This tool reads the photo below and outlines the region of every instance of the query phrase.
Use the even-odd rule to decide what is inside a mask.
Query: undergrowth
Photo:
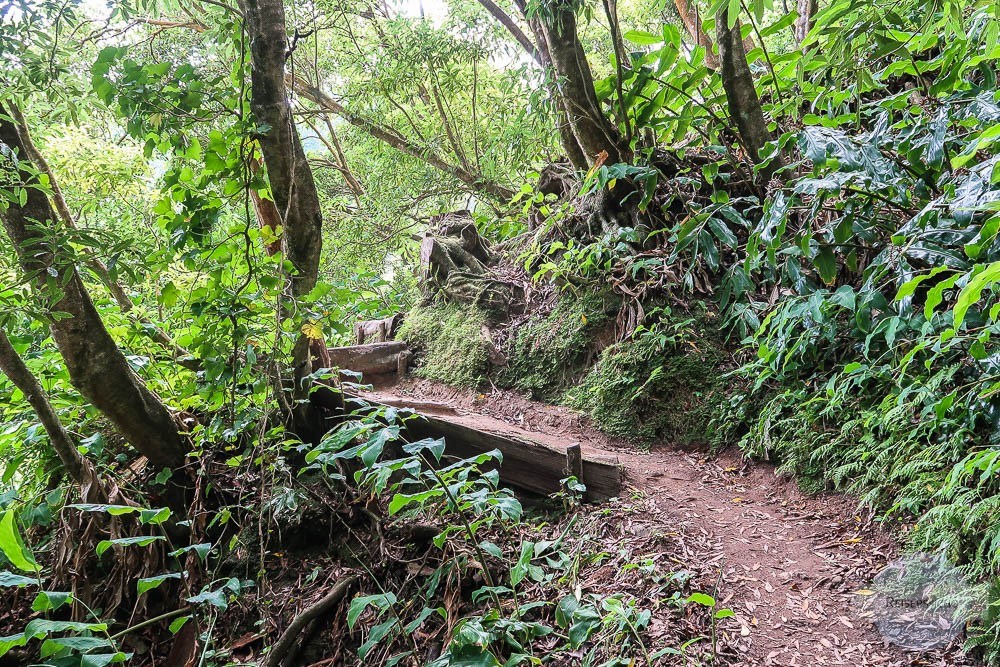
[[[0,658],[11,652],[23,659],[36,649],[46,663],[60,667],[90,667],[129,662],[151,641],[150,630],[162,624],[169,644],[186,648],[179,653],[208,666],[248,663],[268,635],[282,635],[300,596],[319,598],[339,592],[333,626],[313,625],[295,650],[302,660],[341,655],[339,664],[490,667],[570,660],[593,666],[681,664],[716,660],[715,627],[734,614],[694,586],[711,583],[710,568],[701,573],[676,568],[677,536],[642,529],[634,508],[624,502],[589,511],[580,505],[582,487],[570,477],[552,503],[527,512],[510,489],[501,487],[496,467],[502,455],[495,451],[462,460],[449,456],[443,439],[407,440],[405,410],[365,409],[312,446],[292,441],[268,454],[282,482],[215,510],[207,531],[180,542],[169,509],[120,504],[69,504],[59,493],[37,505],[8,501],[0,517],[0,565],[26,573],[0,572],[0,588],[14,589],[15,615],[30,603],[19,631],[0,639]],[[65,581],[52,573],[70,540],[80,567],[108,567],[122,579],[120,590],[136,610],[153,610],[179,596],[179,609],[134,625],[103,611],[92,591],[63,589]],[[213,474],[213,483],[225,487],[271,474],[255,461],[233,460]],[[74,527],[48,543],[29,546],[21,526],[40,525],[39,508]],[[316,523],[305,545],[283,537],[278,526],[300,527],[303,516]],[[290,645],[277,640],[262,655],[263,664],[282,664]],[[99,541],[102,533],[129,525],[129,533]],[[302,461],[299,474],[287,477],[291,459]],[[617,590],[616,582],[627,575],[631,583],[628,591]],[[651,634],[654,614],[665,623]]]

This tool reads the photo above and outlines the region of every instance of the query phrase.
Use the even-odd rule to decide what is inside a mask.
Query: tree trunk
[[[710,69],[719,69],[719,60],[713,51],[714,45],[703,27],[696,7],[693,12],[689,0],[674,0],[675,7],[684,26],[693,42],[697,45],[704,47],[706,52],[705,63]]]
[[[25,190],[27,198],[23,206],[11,201],[2,215],[4,226],[14,245],[21,267],[28,276],[37,294],[45,299],[53,316],[50,326],[53,337],[66,364],[73,386],[108,418],[129,443],[158,467],[176,467],[183,464],[188,448],[167,408],[138,378],[105,327],[75,267],[58,256],[48,234],[56,228],[56,216],[44,192],[39,188],[33,171],[6,158],[5,170],[18,182],[30,184]],[[0,141],[20,158],[27,154],[14,123],[0,116]]]
[[[741,35],[741,27],[738,20],[730,29],[728,11],[724,8],[717,17],[717,41],[720,59],[720,72],[727,99],[730,114],[737,127],[743,147],[754,164],[759,164],[762,149],[771,138],[748,64]],[[780,157],[776,157],[762,172],[768,181],[775,170],[781,166]]]
[[[545,62],[545,58],[539,49],[527,36],[509,15],[491,0],[478,0],[480,5],[486,9],[499,23],[504,26],[507,30],[521,46],[527,54],[531,56],[535,62],[543,67],[547,67],[548,63]]]
[[[801,44],[805,39],[812,28],[813,24],[813,18],[818,8],[818,0],[798,0],[797,5],[797,11],[798,15],[795,25],[795,36],[797,44]]]
[[[181,366],[193,371],[201,370],[201,362],[180,346],[160,328],[145,318],[132,315],[133,304],[122,286],[111,274],[107,266],[97,256],[88,260],[87,265],[105,286],[115,300],[121,311],[137,321],[153,340],[170,352]],[[69,229],[76,229],[76,223],[62,192],[55,174],[32,140],[27,122],[20,108],[15,103],[7,103],[10,113],[17,126],[26,158],[48,177],[52,203],[62,223]]]
[[[293,302],[307,295],[316,285],[322,246],[322,217],[318,191],[293,119],[286,86],[285,63],[288,51],[284,6],[282,0],[244,0],[246,23],[250,38],[251,68],[251,109],[255,118],[268,129],[258,137],[267,170],[274,205],[281,216],[284,257],[292,264],[294,272],[288,276],[282,317],[288,318],[294,310]],[[327,430],[324,411],[310,400],[313,386],[307,379],[314,371],[311,338],[303,331],[293,347],[293,383],[291,395],[291,425],[296,434],[305,441],[317,441]]]
[[[530,17],[525,0],[514,0],[517,6],[532,32],[535,38],[537,49],[531,53],[545,69],[545,84],[551,102],[555,111],[556,126],[560,136],[560,141],[571,164],[578,170],[585,170],[590,167],[586,154],[577,139],[571,125],[566,103],[559,91],[556,80],[556,74],[544,35],[544,30],[540,20],[536,14]]]
[[[81,486],[81,498],[86,502],[107,502],[107,496],[96,470],[91,462],[80,453],[71,437],[59,420],[41,385],[22,360],[3,331],[0,331],[0,369],[23,394],[36,413],[48,436],[50,443],[70,477]]]
[[[586,164],[576,164],[577,168],[586,169],[593,165],[602,153],[606,154],[605,161],[610,164],[631,160],[631,151],[621,139],[617,130],[604,114],[596,94],[593,77],[577,32],[576,13],[571,9],[552,3],[540,17],[540,29],[558,80],[558,88],[569,123],[586,160]]]

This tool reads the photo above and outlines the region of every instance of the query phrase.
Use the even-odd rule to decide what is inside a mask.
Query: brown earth
[[[930,652],[908,652],[888,644],[857,609],[857,594],[885,564],[896,556],[899,548],[885,527],[857,514],[857,501],[838,494],[807,495],[765,463],[747,461],[732,450],[715,455],[663,445],[646,452],[602,434],[582,415],[568,408],[539,404],[509,391],[474,392],[410,378],[394,386],[367,392],[369,398],[435,414],[486,430],[531,439],[559,449],[579,441],[586,456],[615,457],[624,468],[628,493],[621,494],[640,514],[646,530],[667,531],[680,546],[682,561],[695,562],[700,570],[710,569],[718,581],[715,593],[720,607],[732,609],[736,615],[719,623],[720,663],[751,666],[772,665],[803,667],[822,666],[972,665],[956,645]],[[658,627],[655,606],[651,632]]]

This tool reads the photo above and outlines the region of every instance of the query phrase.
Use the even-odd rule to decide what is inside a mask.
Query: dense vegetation
[[[598,517],[581,509],[574,479],[553,502],[527,506],[498,480],[494,454],[455,461],[439,439],[407,440],[404,412],[344,403],[352,381],[331,368],[325,346],[351,342],[354,322],[407,313],[398,337],[415,348],[414,373],[456,385],[504,387],[586,411],[600,428],[633,443],[729,446],[775,462],[808,490],[845,490],[904,532],[906,547],[944,554],[989,592],[968,631],[968,649],[992,665],[1000,662],[1000,369],[993,334],[1000,334],[1000,6],[990,0],[801,0],[796,8],[772,0],[695,2],[539,0],[418,2],[123,1],[26,0],[0,5],[0,549],[0,654],[19,664],[296,664],[297,657],[334,664],[514,665],[573,659],[606,666],[731,659],[716,649],[716,622],[726,617],[702,582],[679,573],[653,572],[608,545]],[[580,590],[589,570],[611,564],[666,600],[677,629],[647,645],[650,616],[637,590]],[[285,602],[324,590],[315,617],[295,615]],[[348,610],[321,645],[307,641],[340,603]]]

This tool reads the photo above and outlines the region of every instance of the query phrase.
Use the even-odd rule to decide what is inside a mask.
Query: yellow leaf
[[[322,327],[314,321],[309,321],[301,326],[301,333],[312,340],[322,340],[323,336]]]
[[[583,324],[587,324],[587,318],[585,314],[581,314],[581,321]]]

